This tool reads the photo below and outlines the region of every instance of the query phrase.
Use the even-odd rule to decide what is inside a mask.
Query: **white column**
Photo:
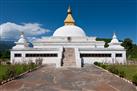
[[[113,52],[111,53],[112,63],[114,63],[116,62],[115,52]]]
[[[81,61],[80,54],[77,47],[76,49],[75,47],[75,52],[76,64],[77,67],[81,68]]]
[[[125,51],[121,54],[123,55],[122,59],[123,57],[123,63],[122,61],[123,65],[125,63],[127,63],[126,56],[126,51]]]
[[[22,55],[21,60],[22,64],[25,60],[26,63],[25,56],[25,52],[23,51],[22,50],[21,55]]]
[[[10,62],[13,63],[14,63],[14,54],[11,50],[10,52]]]
[[[63,47],[60,47],[58,53],[58,59],[56,63],[56,67],[58,68],[61,67],[61,63],[62,57]]]

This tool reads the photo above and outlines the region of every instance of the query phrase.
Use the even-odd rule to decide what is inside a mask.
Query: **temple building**
[[[72,16],[72,12],[70,8],[69,6],[67,13],[67,16],[65,20],[64,21],[64,26],[60,27],[54,31],[53,36],[47,37],[45,37],[45,36],[39,39],[36,39],[32,41],[33,47],[29,47],[29,44],[26,39],[24,35],[26,34],[22,33],[21,34],[19,39],[16,43],[15,41],[16,45],[11,49],[11,55],[10,57],[11,63],[23,63],[36,62],[37,60],[41,60],[42,62],[42,64],[52,64],[56,66],[57,67],[81,67],[85,65],[86,64],[92,64],[95,62],[110,63],[108,64],[118,63],[122,63],[122,64],[126,63],[126,51],[117,38],[116,34],[114,32],[112,39],[110,43],[107,44],[109,45],[108,47],[104,47],[105,43],[104,41],[96,41],[96,37],[90,36],[92,37],[87,36],[83,29],[77,26]]]

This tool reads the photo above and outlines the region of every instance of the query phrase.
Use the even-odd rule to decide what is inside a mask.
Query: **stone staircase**
[[[76,67],[75,53],[75,49],[73,48],[64,48],[64,52],[63,56],[64,54],[63,62],[63,66],[66,67]]]

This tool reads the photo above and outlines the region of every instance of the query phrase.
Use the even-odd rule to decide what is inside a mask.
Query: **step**
[[[66,64],[63,66],[76,66],[76,64]]]
[[[63,66],[68,67],[76,67],[75,56],[75,52],[74,48],[65,48],[64,51],[65,49],[63,56],[64,54],[63,65]]]

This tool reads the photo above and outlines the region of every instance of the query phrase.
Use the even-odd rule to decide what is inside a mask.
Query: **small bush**
[[[35,68],[35,63],[31,62],[30,65],[30,67],[31,69]]]
[[[16,67],[16,75],[18,75],[26,71],[27,70],[27,66],[25,66],[25,64],[20,65],[22,64],[17,64]]]
[[[94,65],[97,65],[98,63],[99,62],[94,62]]]
[[[5,74],[6,78],[5,76],[6,80],[8,78],[14,77],[16,74],[15,66],[11,65],[9,67],[8,65],[5,73],[6,75]]]
[[[24,64],[23,63],[22,68],[23,72],[27,71],[29,68],[30,70],[29,65],[25,64]]]
[[[8,62],[5,63],[9,65],[11,64],[8,60]]]
[[[94,65],[100,66],[101,63],[98,62],[94,62]]]
[[[7,80],[8,78],[15,77],[15,76],[18,76],[20,74],[24,72],[29,71],[30,69],[33,69],[37,66],[35,63],[30,63],[30,64],[14,64],[14,65],[9,65],[7,64],[7,65],[0,65],[0,68],[1,68],[0,72],[3,74],[0,74],[0,82],[4,80]],[[2,71],[1,71],[2,70]]]
[[[119,73],[118,69],[114,66],[110,66],[108,69],[109,71],[113,73],[118,75]]]
[[[7,78],[6,75],[1,75],[1,79],[4,80],[8,79]]]
[[[105,69],[107,68],[107,65],[105,64],[101,64],[100,66]]]
[[[125,72],[124,71],[120,71],[119,69],[118,74],[119,76],[123,78],[126,76]]]
[[[132,81],[137,87],[137,74],[135,74],[132,79]]]

